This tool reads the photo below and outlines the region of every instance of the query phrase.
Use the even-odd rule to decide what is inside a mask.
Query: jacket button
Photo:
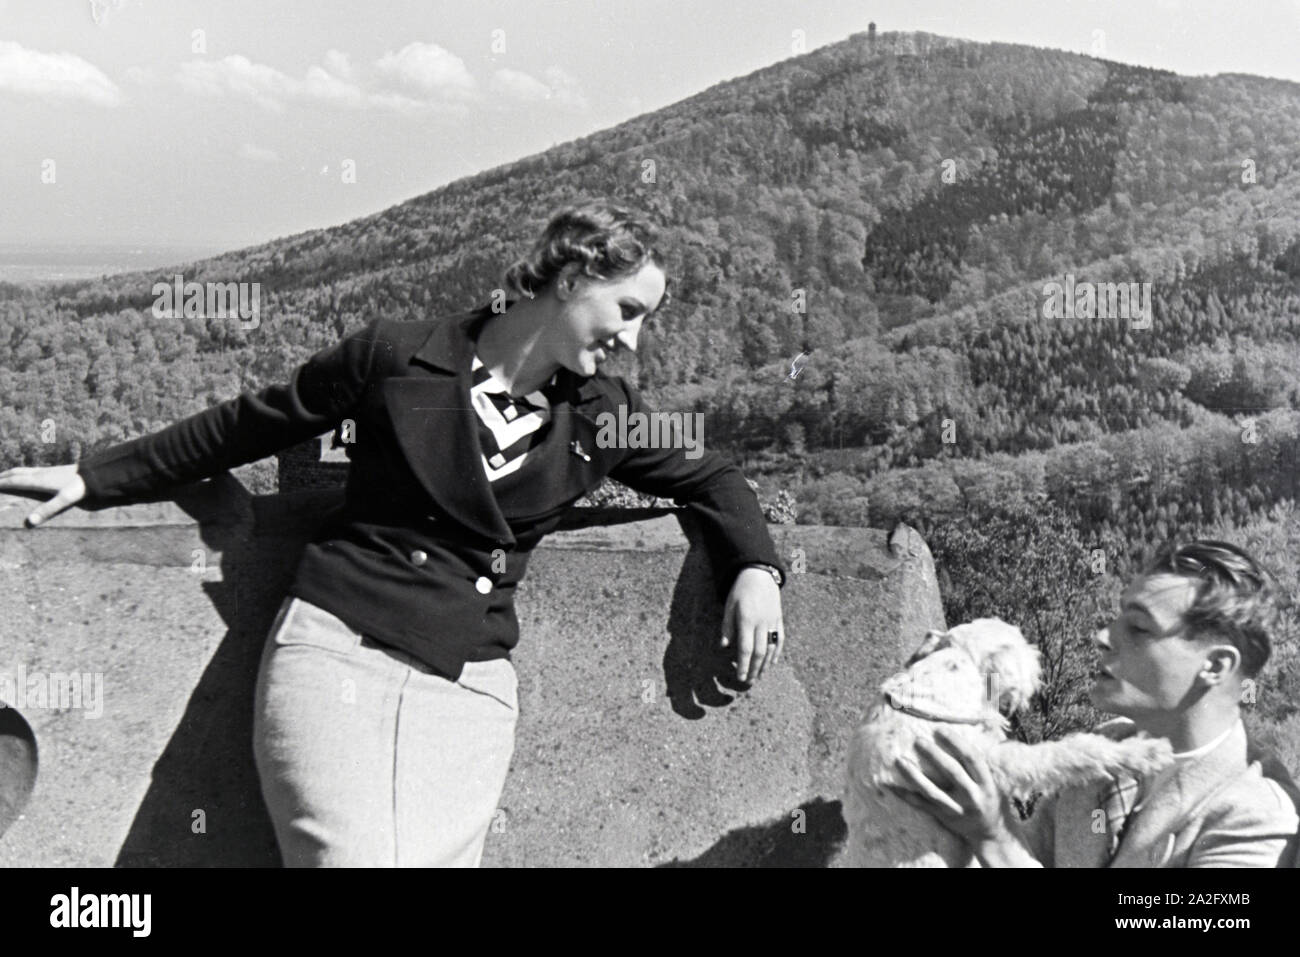
[[[414,565],[421,566],[425,564],[428,557],[425,551],[417,549],[411,552],[409,558]]]
[[[476,590],[481,594],[486,595],[491,591],[493,585],[490,579],[484,576],[478,578],[475,583]]]

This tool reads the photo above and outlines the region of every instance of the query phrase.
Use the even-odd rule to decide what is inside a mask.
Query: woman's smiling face
[[[557,287],[556,294],[560,301],[556,319],[548,337],[548,352],[556,363],[583,377],[592,376],[612,353],[620,349],[635,351],[643,320],[659,306],[665,292],[666,278],[661,267],[649,262],[630,275],[611,279],[594,279],[578,273],[570,277],[571,287],[566,291]]]

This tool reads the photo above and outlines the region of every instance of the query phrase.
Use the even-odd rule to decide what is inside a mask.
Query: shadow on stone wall
[[[204,594],[227,628],[187,701],[183,715],[153,767],[150,782],[114,863],[120,867],[225,866],[279,866],[280,860],[271,823],[261,796],[251,747],[253,691],[263,643],[280,607],[276,597],[287,591],[296,559],[305,542],[277,535],[240,536],[239,529],[203,521],[196,526],[202,545],[222,556],[220,582],[204,582]],[[226,839],[211,841],[207,832],[194,833],[193,810],[203,810],[205,818],[225,821]],[[190,818],[190,828],[177,828],[177,820]]]
[[[690,720],[703,719],[707,707],[719,708],[731,704],[746,686],[735,678],[734,659],[717,641],[722,626],[722,607],[712,594],[698,588],[698,582],[712,579],[707,557],[697,540],[683,561],[680,573],[674,583],[667,624],[669,638],[663,660],[665,691],[675,714]]]
[[[841,802],[817,798],[799,807],[787,818],[782,818],[765,825],[742,827],[726,834],[705,852],[690,860],[675,860],[657,865],[666,868],[702,867],[796,867],[819,868],[830,866],[838,854],[846,836],[846,826],[841,813]],[[802,815],[800,826],[796,830],[795,821],[797,813]]]

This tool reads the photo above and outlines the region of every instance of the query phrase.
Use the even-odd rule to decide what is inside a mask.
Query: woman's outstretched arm
[[[119,504],[218,474],[228,469],[257,460],[335,427],[356,408],[371,374],[377,340],[377,319],[314,355],[295,370],[287,384],[277,384],[255,393],[249,391],[151,434],[120,443],[73,464],[43,468],[16,468],[0,473],[0,490],[50,492],[55,495],[32,513],[40,521],[75,503],[92,510]]]

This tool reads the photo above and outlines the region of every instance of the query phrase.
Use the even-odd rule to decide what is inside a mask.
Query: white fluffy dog
[[[1120,772],[1143,776],[1173,762],[1168,740],[1141,738],[1117,741],[1095,734],[1075,734],[1058,741],[1031,745],[1005,741],[1007,724],[1003,715],[1026,705],[1040,683],[1039,651],[1028,645],[1018,628],[994,618],[958,625],[947,632],[930,632],[903,672],[894,675],[881,686],[882,697],[852,738],[843,811],[849,832],[842,863],[862,867],[962,867],[979,865],[962,841],[923,812],[906,804],[880,785],[911,786],[893,767],[898,756],[918,757],[912,747],[918,738],[930,739],[939,725],[964,742],[976,742],[985,754],[992,775],[1002,795],[1022,798],[1103,779]]]

